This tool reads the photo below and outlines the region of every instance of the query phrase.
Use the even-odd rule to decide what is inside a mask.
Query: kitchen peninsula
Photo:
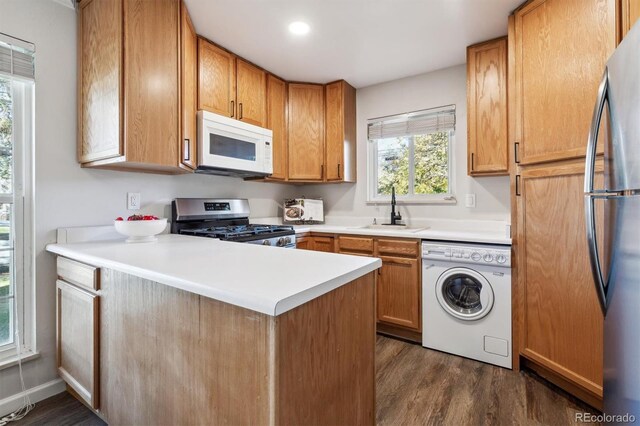
[[[177,235],[161,235],[156,243],[126,244],[121,240],[48,245],[47,250],[58,255],[58,326],[58,370],[75,394],[110,424],[374,424],[375,411],[375,270],[381,266],[380,259],[259,246]]]

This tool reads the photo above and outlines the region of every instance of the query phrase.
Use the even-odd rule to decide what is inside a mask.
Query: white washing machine
[[[462,356],[507,368],[512,368],[511,318],[511,251],[510,246],[422,241],[422,270],[423,346],[429,348]]]

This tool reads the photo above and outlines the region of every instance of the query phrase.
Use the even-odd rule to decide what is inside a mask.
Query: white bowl
[[[126,240],[127,243],[142,242],[150,242],[158,240],[156,236],[165,230],[167,223],[167,219],[164,218],[156,220],[149,220],[129,221],[125,220],[121,221],[114,221],[114,225],[117,232],[130,238]]]

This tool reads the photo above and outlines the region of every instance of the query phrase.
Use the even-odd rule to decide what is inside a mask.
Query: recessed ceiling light
[[[310,30],[310,27],[307,23],[299,21],[295,21],[297,22],[292,22],[288,27],[290,32],[297,35],[303,35],[307,34]]]

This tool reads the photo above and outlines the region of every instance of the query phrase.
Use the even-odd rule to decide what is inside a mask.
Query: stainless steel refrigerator
[[[585,210],[590,258],[595,283],[602,309],[605,314],[604,329],[604,413],[608,415],[632,415],[640,421],[640,24],[636,24],[622,42],[608,61],[599,89],[588,142],[585,177]],[[606,132],[604,162],[604,187],[594,187],[594,177],[598,132],[601,124],[608,126],[600,132]],[[604,203],[604,235],[596,236],[596,216],[594,207],[596,203]],[[613,423],[620,423],[621,419],[612,418]]]

